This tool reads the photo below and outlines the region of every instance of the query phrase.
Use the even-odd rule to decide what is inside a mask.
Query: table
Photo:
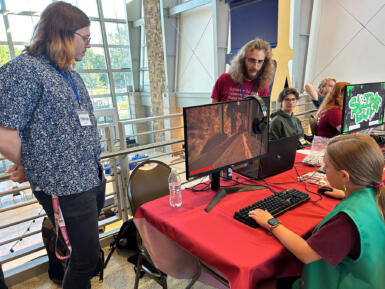
[[[270,195],[272,193],[267,189],[255,191],[243,192],[228,195],[223,199],[207,214],[204,209],[214,195],[214,191],[199,192],[183,191],[183,205],[179,208],[171,208],[167,196],[145,204],[139,208],[135,216],[134,221],[142,237],[144,243],[156,266],[164,272],[176,278],[192,278],[197,269],[197,258],[216,270],[229,281],[231,288],[240,289],[255,288],[256,284],[269,278],[301,275],[302,263],[265,230],[260,228],[254,229],[243,224],[233,218],[234,212],[239,209]],[[279,216],[280,221],[288,228],[302,236],[309,235],[314,228],[339,201],[324,196],[319,202],[308,202]],[[305,192],[304,183],[285,183],[296,181],[297,174],[294,168],[281,174],[265,179],[275,191],[279,191],[289,188],[295,188]],[[316,169],[299,163],[305,155],[297,154],[295,167],[300,175]],[[201,281],[214,286],[220,284],[203,275]],[[317,191],[317,185],[306,184],[307,188],[313,192]],[[311,194],[311,201],[317,200],[319,196]],[[263,181],[254,181],[249,184],[263,184]],[[246,178],[239,176],[240,181],[248,182]],[[233,182],[224,182],[220,185],[231,185]],[[284,183],[278,185],[271,183]]]

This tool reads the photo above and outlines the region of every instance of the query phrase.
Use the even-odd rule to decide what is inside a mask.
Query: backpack
[[[110,245],[111,250],[108,256],[104,265],[104,267],[106,267],[112,255],[116,248],[121,249],[125,249],[133,251],[136,253],[140,252],[139,251],[137,240],[137,230],[133,221],[133,219],[129,219],[123,223],[118,233],[114,238],[114,239]]]
[[[44,245],[47,251],[49,262],[48,270],[49,278],[56,283],[61,284],[64,277],[65,269],[66,271],[67,260],[59,260],[56,256],[55,252],[56,234],[55,228],[49,218],[45,217],[42,224],[42,236]],[[93,276],[99,276],[99,282],[103,282],[104,266],[104,251],[100,248],[98,263]],[[68,254],[68,249],[62,236],[60,231],[57,240],[56,249],[60,255],[64,256]]]
[[[133,264],[135,273],[136,273],[137,269],[136,267],[139,254],[139,251],[137,235],[137,230],[132,218],[123,223],[117,235],[114,240],[110,245],[111,250],[105,262],[104,267],[106,267],[112,255],[116,248],[120,249],[124,249],[134,251],[133,255],[127,258],[127,261]],[[154,274],[159,274],[159,270],[150,262],[145,258],[143,258],[142,263],[146,268]],[[145,272],[142,268],[138,278],[142,278]]]
[[[45,217],[42,223],[42,236],[44,245],[47,251],[49,262],[48,270],[49,278],[56,283],[61,283],[63,279],[66,268],[66,260],[60,260],[56,257],[55,253],[56,233],[55,229],[52,223],[49,218]],[[63,256],[67,255],[68,251],[67,247],[60,233],[59,232],[57,243],[57,249],[59,253]]]

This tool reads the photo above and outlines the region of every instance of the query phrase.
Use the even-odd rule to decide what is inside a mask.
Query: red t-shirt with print
[[[233,81],[228,73],[223,73],[217,80],[213,88],[211,97],[214,101],[218,102],[231,101],[235,100],[242,99],[241,85],[237,84]],[[256,88],[252,89],[253,85],[252,81],[248,80],[245,80],[242,85],[243,85],[243,91],[245,99],[250,95],[257,94],[261,97],[268,96],[270,91],[269,92],[269,87],[267,84],[260,89],[256,90]]]

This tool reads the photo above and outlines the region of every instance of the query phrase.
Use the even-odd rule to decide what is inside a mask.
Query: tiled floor
[[[130,288],[134,287],[135,274],[134,272],[133,265],[127,261],[128,252],[115,251],[112,256],[105,270],[104,277],[104,281],[100,284],[98,277],[92,278],[92,289],[107,289]],[[50,280],[47,273],[45,273],[25,281],[9,288],[10,289],[59,289],[61,287]],[[140,279],[139,286],[140,289],[157,289],[161,288],[157,283],[148,277],[145,276]],[[167,278],[168,288],[173,289],[181,289],[186,287],[190,280],[180,280],[169,277]],[[211,289],[215,287],[205,285],[200,282],[196,282],[193,287],[195,289]],[[108,253],[109,248],[105,248],[105,252]]]
[[[92,279],[92,288],[133,288],[135,275],[132,264],[127,262],[127,253],[123,252],[116,252],[113,255],[106,269],[103,283],[99,283],[97,278]],[[26,217],[45,213],[37,203],[32,205],[1,213],[0,226],[14,222]],[[20,236],[24,233],[40,230],[43,217],[39,219],[0,230],[0,242],[11,238]],[[61,288],[50,280],[47,273],[45,273],[13,286],[9,289],[33,288],[35,289],[52,288]],[[11,248],[16,251],[28,246],[41,242],[41,233],[25,238],[0,247],[0,256],[10,253]],[[44,250],[3,265],[3,270],[6,271],[32,259],[45,254]],[[189,280],[178,280],[168,276],[168,284],[169,288],[184,288],[189,282]],[[16,196],[13,198],[3,199],[3,205],[13,205],[29,197],[32,193],[28,192],[23,196]],[[144,277],[140,281],[140,288],[161,288],[158,284],[149,278]],[[9,190],[3,186],[14,186],[14,183],[9,181],[5,182],[1,182],[2,187],[0,191]],[[182,163],[171,166],[176,168],[180,172],[184,172],[185,168],[185,164]],[[177,157],[172,160],[166,157],[158,158],[158,159],[167,163],[181,160]],[[208,289],[213,287],[207,286],[199,282],[194,285],[194,288]],[[181,174],[182,181],[185,182],[185,175]],[[106,191],[112,191],[112,187],[108,187]],[[110,248],[105,248],[106,256]],[[187,186],[197,183],[198,181],[190,183]]]

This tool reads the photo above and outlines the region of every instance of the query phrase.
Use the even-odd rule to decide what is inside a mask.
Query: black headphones
[[[268,110],[262,98],[257,95],[251,95],[253,96],[249,96],[245,99],[255,99],[259,105],[260,109],[262,113],[262,118],[261,116],[257,116],[253,118],[252,125],[252,129],[255,134],[262,134],[266,127],[267,127],[269,118],[268,117]]]

